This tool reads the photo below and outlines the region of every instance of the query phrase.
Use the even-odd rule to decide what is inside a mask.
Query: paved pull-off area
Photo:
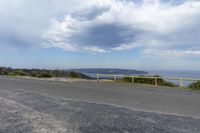
[[[108,83],[100,83],[84,81],[80,82],[57,82],[43,81],[28,79],[20,79],[4,77],[0,77],[0,133],[200,133],[200,93],[191,91],[168,88],[157,88],[146,86],[127,85]]]

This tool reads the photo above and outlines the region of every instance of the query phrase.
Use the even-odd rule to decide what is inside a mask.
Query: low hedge
[[[153,78],[142,78],[142,76],[140,77],[134,77],[134,83],[148,84],[155,85],[155,79]],[[176,84],[169,82],[163,79],[162,78],[162,77],[155,75],[157,76],[153,76],[153,77],[157,77],[157,84],[161,86],[176,87],[178,87]],[[125,77],[121,80],[124,82],[132,82],[132,77]]]
[[[20,70],[16,70],[16,71],[9,72],[8,75],[13,76],[29,76],[29,74],[25,72]]]
[[[200,90],[200,81],[198,81],[193,83],[192,83],[188,85],[188,88],[192,90]]]
[[[53,76],[53,75],[47,72],[42,72],[38,74],[37,77],[40,78],[52,78]]]

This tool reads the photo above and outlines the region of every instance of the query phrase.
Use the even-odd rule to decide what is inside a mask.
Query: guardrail
[[[117,78],[123,78],[127,77],[132,78],[132,83],[134,83],[134,79],[137,78],[153,79],[155,80],[155,84],[153,85],[158,86],[158,79],[162,79],[171,80],[179,81],[179,87],[183,87],[183,81],[195,81],[193,82],[198,81],[200,81],[200,79],[186,78],[182,78],[166,77],[156,77],[148,76],[150,77],[146,76],[134,76],[120,75],[104,74],[99,74],[95,75],[97,76],[97,82],[101,81],[100,80],[100,77],[109,77],[114,78],[114,81],[117,82]]]

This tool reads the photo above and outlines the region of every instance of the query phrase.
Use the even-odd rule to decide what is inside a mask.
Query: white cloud
[[[26,0],[0,0],[0,30],[1,28],[0,35],[0,47],[11,47],[16,48],[42,46],[43,39],[42,36],[49,28],[51,23],[51,18],[59,19],[63,17],[67,14],[73,13],[74,12],[85,5],[88,5],[88,0],[75,0],[71,1],[61,0]]]
[[[175,5],[171,3],[167,2],[163,3],[158,0],[145,0],[139,3],[131,1],[123,0],[108,0],[106,1],[101,1],[101,5],[97,5],[98,0],[89,5],[84,6],[79,12],[85,12],[86,9],[89,12],[94,12],[92,13],[97,15],[92,18],[87,18],[88,16],[83,13],[80,17],[85,19],[79,19],[75,17],[71,14],[66,14],[64,20],[54,20],[50,29],[46,33],[44,37],[50,45],[50,46],[55,47],[62,48],[66,50],[70,50],[83,51],[101,52],[117,50],[122,50],[135,48],[153,50],[153,49],[169,51],[185,51],[184,53],[190,53],[186,51],[190,51],[193,53],[197,53],[190,48],[200,48],[200,38],[197,36],[200,36],[200,29],[199,25],[200,17],[200,1],[185,1],[179,4]],[[95,7],[99,9],[107,7],[107,10],[98,10],[98,13],[94,13],[96,11],[90,7]],[[178,52],[179,55],[183,52]]]
[[[186,58],[195,59],[199,59],[200,54],[200,50],[169,50],[153,49],[145,49],[140,53],[142,53],[142,57],[149,57],[157,59],[181,59],[183,58],[188,59]]]
[[[71,1],[67,0],[36,0],[32,1],[24,0],[0,0],[0,47],[42,47],[54,47],[63,49],[67,51],[74,51],[99,52],[101,53],[119,50],[136,49],[140,49],[142,55],[153,55],[153,53],[158,53],[162,50],[162,54],[166,53],[174,54],[180,56],[189,56],[193,55],[200,56],[199,52],[200,46],[200,28],[199,24],[200,20],[200,2],[193,0],[188,1],[180,0],[173,1],[173,0],[109,0],[75,0]]]

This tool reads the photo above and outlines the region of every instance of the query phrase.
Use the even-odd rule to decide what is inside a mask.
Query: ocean
[[[200,79],[200,71],[149,71],[149,74],[152,75],[159,75],[165,77],[170,77],[185,78],[196,78]]]
[[[200,79],[200,71],[149,71],[149,75],[159,75],[163,77],[168,77],[183,78],[189,78]],[[191,83],[193,82],[191,81],[183,81],[183,85],[186,86],[190,84]],[[169,80],[167,80],[174,83],[178,85],[179,85],[179,81]]]

